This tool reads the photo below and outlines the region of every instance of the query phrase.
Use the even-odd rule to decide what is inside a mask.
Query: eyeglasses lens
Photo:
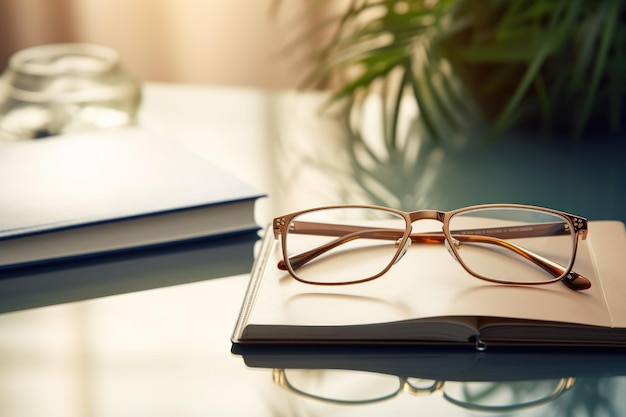
[[[451,217],[449,221],[449,229],[456,255],[472,273],[486,278],[503,282],[518,283],[534,283],[551,282],[561,278],[570,267],[574,256],[575,234],[567,219],[557,214],[538,210],[513,208],[486,208],[463,211]]]

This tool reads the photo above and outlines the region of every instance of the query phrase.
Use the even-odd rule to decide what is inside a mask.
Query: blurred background
[[[320,8],[315,11],[307,10],[313,2],[265,0],[106,0],[0,0],[0,67],[4,69],[11,54],[23,48],[49,43],[72,42],[89,42],[108,46],[118,51],[127,70],[143,81],[185,82],[275,88],[291,88],[301,83],[307,63],[297,57],[307,55],[291,51],[287,60],[285,51],[288,27],[295,24],[300,32],[307,25],[315,25]],[[306,51],[308,41],[298,43],[298,48]],[[275,13],[280,2],[280,19]]]

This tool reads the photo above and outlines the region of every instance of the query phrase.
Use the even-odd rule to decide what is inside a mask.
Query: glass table
[[[211,244],[188,245],[166,251],[141,253],[1,278],[0,284],[0,415],[16,417],[153,416],[251,416],[413,415],[626,416],[626,354],[618,352],[482,352],[403,347],[384,349],[363,348],[234,350],[229,341],[246,288],[258,235]],[[356,173],[353,159],[337,122],[314,111],[325,100],[323,95],[184,85],[146,84],[140,123],[177,138],[199,154],[269,194],[257,203],[256,214],[259,225],[265,225],[274,215],[311,206],[348,201],[447,209],[470,198],[444,199],[446,194],[430,188],[430,192],[397,193],[369,188]],[[596,215],[613,217],[614,200]],[[622,184],[623,179],[610,172],[609,187]],[[429,157],[430,163],[442,163],[435,150]],[[205,255],[218,251],[220,263]],[[417,181],[426,187],[430,180],[422,175]]]

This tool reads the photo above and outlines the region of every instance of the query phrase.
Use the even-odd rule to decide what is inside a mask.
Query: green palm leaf
[[[402,97],[411,95],[419,107],[421,128],[426,135],[438,143],[456,134],[462,134],[478,117],[473,101],[480,103],[492,138],[536,116],[547,131],[569,123],[568,132],[575,138],[581,137],[592,119],[603,118],[612,129],[620,129],[624,108],[626,51],[626,0],[354,0],[333,19],[326,21],[321,27],[332,32],[328,42],[317,52],[316,59],[319,64],[307,80],[307,86],[326,79],[338,80],[329,104],[343,103],[345,111],[354,114],[358,109],[356,97],[367,94],[385,94],[385,101],[396,104],[386,106],[385,141],[391,146],[396,143],[398,110]],[[608,105],[607,111],[600,110],[598,105]]]

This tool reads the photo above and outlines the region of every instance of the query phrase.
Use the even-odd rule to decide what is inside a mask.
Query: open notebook
[[[557,282],[538,286],[519,286],[490,283],[472,277],[449,255],[444,245],[423,245],[411,247],[400,261],[383,276],[370,282],[344,286],[312,286],[297,281],[276,266],[281,259],[280,244],[268,229],[255,263],[248,288],[232,338],[235,344],[318,344],[393,344],[474,345],[481,349],[490,345],[555,346],[626,346],[626,279],[625,275],[626,235],[623,223],[615,221],[590,221],[588,239],[580,241],[574,270],[591,280],[592,286],[588,290],[576,292]]]

